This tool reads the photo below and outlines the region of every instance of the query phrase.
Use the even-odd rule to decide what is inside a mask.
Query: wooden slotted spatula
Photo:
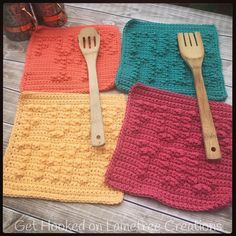
[[[202,64],[204,56],[204,48],[200,32],[196,32],[194,33],[178,33],[178,42],[180,53],[182,57],[189,66],[193,74],[199,110],[201,123],[204,142],[206,155],[206,158],[210,160],[216,160],[221,158],[221,153],[216,131],[210,108],[202,74]]]
[[[81,29],[78,36],[79,46],[82,53],[86,61],[88,70],[89,80],[90,103],[91,128],[91,136],[92,146],[100,146],[105,144],[105,140],[102,115],[100,103],[98,83],[97,80],[96,61],[100,45],[100,36],[95,28],[90,27],[86,27]]]

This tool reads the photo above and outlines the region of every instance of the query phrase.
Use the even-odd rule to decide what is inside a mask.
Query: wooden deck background
[[[125,194],[124,201],[120,205],[112,206],[72,203],[63,203],[52,201],[46,201],[42,200],[4,197],[3,226],[4,232],[80,232],[143,232],[172,233],[177,232],[194,233],[219,233],[232,231],[232,208],[228,207],[221,210],[210,212],[200,212],[200,213],[177,210],[166,206],[156,201],[150,199],[137,197]],[[118,26],[122,32],[123,28],[127,21],[132,18],[165,23],[182,23],[215,24],[218,30],[223,68],[223,72],[227,90],[229,96],[226,102],[232,105],[232,18],[228,16],[166,4],[92,4],[66,3],[66,10],[69,17],[67,25],[94,24],[114,24]],[[22,75],[28,41],[22,42],[13,42],[4,37],[4,80],[3,84],[4,102],[4,113],[3,117],[4,137],[4,151],[6,149],[14,120],[19,93],[19,83]]]

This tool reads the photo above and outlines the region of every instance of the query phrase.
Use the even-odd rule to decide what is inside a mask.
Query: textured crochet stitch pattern
[[[177,36],[177,32],[193,32],[200,31],[204,45],[205,53],[202,71],[209,100],[225,100],[227,97],[222,70],[222,65],[220,55],[218,40],[218,34],[214,25],[171,24],[156,23],[134,20],[130,20],[124,28],[123,33],[121,57],[121,61],[116,78],[116,86],[120,91],[128,92],[135,83],[140,82],[149,86],[187,95],[196,96],[193,77],[191,71],[180,55],[178,47]]]
[[[20,95],[14,126],[4,158],[3,185],[3,192],[5,196],[17,197],[36,198],[61,201],[66,202],[78,202],[112,204],[117,204],[121,202],[123,198],[123,193],[108,186],[104,183],[106,169],[114,151],[124,114],[126,104],[124,95],[101,95],[101,102],[106,142],[104,146],[98,148],[91,145],[90,128],[89,98],[87,94],[61,93],[35,93],[25,92]]]
[[[231,203],[232,187],[232,110],[230,105],[221,102],[211,101],[210,105],[212,112],[222,153],[222,159],[218,161],[210,161],[206,160],[205,151],[202,137],[200,121],[197,102],[193,97],[157,89],[137,83],[130,91],[124,120],[115,151],[106,173],[106,183],[110,186],[125,192],[139,196],[150,197],[172,207],[185,210],[198,211],[210,210],[226,206]]]
[[[32,34],[27,51],[26,57],[26,61],[20,87],[20,91],[62,92],[75,92],[86,93],[89,91],[87,67],[86,62],[80,50],[78,42],[78,35],[81,29],[81,28],[88,27],[87,25],[60,28],[52,28],[44,26],[39,26],[38,30]],[[109,90],[115,86],[115,78],[120,60],[120,34],[119,30],[116,26],[108,25],[88,25],[91,27],[95,27],[100,35],[100,47],[97,62],[97,68],[98,82],[100,91]]]

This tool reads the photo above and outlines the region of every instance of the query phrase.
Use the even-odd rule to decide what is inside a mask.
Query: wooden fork
[[[204,56],[204,48],[200,32],[196,32],[194,33],[178,33],[178,42],[180,53],[182,57],[189,66],[193,74],[195,87],[197,96],[199,110],[201,123],[206,154],[206,158],[210,160],[216,160],[221,158],[221,153],[216,131],[213,120],[206,92],[202,75],[202,64]]]
[[[82,53],[86,61],[88,70],[89,80],[90,103],[91,128],[91,136],[92,146],[100,146],[105,144],[104,130],[103,126],[103,122],[101,109],[99,95],[99,91],[97,79],[96,65],[96,61],[100,45],[100,36],[95,28],[90,27],[86,27],[81,29],[78,36],[79,46]]]

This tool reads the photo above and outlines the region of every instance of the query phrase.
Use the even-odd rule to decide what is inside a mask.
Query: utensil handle
[[[201,123],[204,142],[206,154],[207,159],[212,160],[222,159],[221,158],[221,153],[216,131],[212,115],[210,108],[206,91],[203,79],[202,74],[201,68],[194,68],[192,71],[194,76],[194,80],[197,97],[200,116]]]
[[[97,78],[96,65],[96,54],[90,54],[86,56],[86,60],[88,69],[89,79],[90,102],[91,130],[91,136],[92,146],[100,146],[105,144],[104,130],[103,126],[103,122],[101,108],[100,104],[99,91]]]

